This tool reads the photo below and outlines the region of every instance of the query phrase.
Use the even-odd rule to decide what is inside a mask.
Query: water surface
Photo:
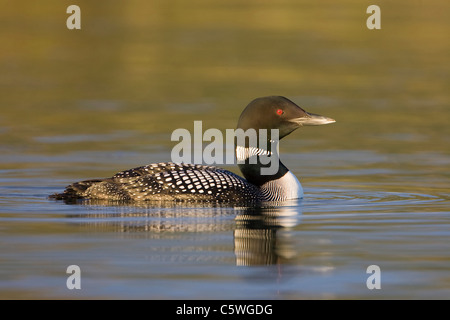
[[[417,1],[378,2],[382,10],[382,30],[370,31],[365,26],[367,4],[356,1],[310,3],[305,1],[175,1],[127,2],[98,1],[82,4],[82,30],[70,31],[65,27],[66,5],[52,1],[23,1],[6,6],[1,12],[0,94],[0,299],[110,298],[167,299],[420,299],[450,299],[450,154],[449,149],[450,85],[448,1],[421,2]],[[110,176],[119,171],[153,162],[170,161],[170,133],[177,128],[193,129],[193,120],[203,120],[203,128],[233,129],[243,107],[255,97],[277,94],[286,96],[309,111],[337,119],[335,125],[302,128],[281,141],[281,159],[303,183],[305,199],[259,208],[232,206],[171,205],[145,204],[129,206],[88,202],[70,205],[46,199],[48,195],[77,180]],[[80,266],[82,290],[69,290],[66,286],[68,265]],[[369,290],[366,284],[369,265],[379,265],[381,272],[381,289]],[[240,173],[233,165],[225,168]]]

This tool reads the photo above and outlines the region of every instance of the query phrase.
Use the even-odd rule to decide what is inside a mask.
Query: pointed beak
[[[319,115],[306,112],[306,116],[305,116],[298,118],[292,119],[291,121],[296,123],[300,126],[308,126],[321,125],[328,124],[336,122],[334,119],[327,117]]]

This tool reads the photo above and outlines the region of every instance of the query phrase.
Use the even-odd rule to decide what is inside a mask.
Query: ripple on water
[[[439,205],[449,200],[443,195],[433,195],[421,193],[395,192],[372,191],[343,189],[338,190],[332,189],[313,188],[309,189],[305,192],[306,196],[303,202],[305,212],[334,212],[338,211],[357,212],[387,211],[392,212],[400,212],[414,210],[423,210],[423,207]]]

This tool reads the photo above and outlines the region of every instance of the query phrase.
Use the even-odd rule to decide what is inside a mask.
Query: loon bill
[[[88,180],[74,183],[70,185],[61,193],[50,195],[51,199],[71,201],[79,199],[126,201],[196,201],[219,202],[248,202],[281,201],[303,198],[303,190],[299,180],[278,160],[278,169],[275,173],[268,175],[261,174],[261,170],[268,166],[256,157],[257,161],[249,161],[262,152],[256,148],[249,146],[247,139],[243,142],[236,141],[236,153],[240,170],[245,178],[239,176],[227,170],[212,166],[172,163],[174,162],[151,164],[120,172],[109,178]],[[236,129],[255,129],[256,133],[261,129],[278,129],[279,139],[284,137],[301,126],[312,125],[320,125],[334,123],[333,119],[307,112],[285,97],[277,96],[270,96],[256,99],[249,103],[240,116]],[[266,154],[272,150],[261,150]]]

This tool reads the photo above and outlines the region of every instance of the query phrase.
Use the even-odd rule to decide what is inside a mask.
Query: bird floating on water
[[[276,151],[271,149],[272,144],[265,150],[249,146],[248,142],[238,141],[235,146],[238,165],[245,179],[227,170],[213,166],[170,162],[151,164],[119,172],[110,178],[86,180],[70,184],[62,193],[52,194],[50,198],[58,200],[73,201],[80,199],[122,201],[195,201],[218,202],[251,202],[282,201],[303,198],[303,190],[299,181],[292,172],[277,159],[278,163],[277,170],[272,174],[261,174],[262,169],[267,168],[267,164],[257,159],[260,154],[271,155]],[[287,98],[279,96],[269,96],[255,99],[242,111],[236,128],[244,130],[253,129],[258,133],[260,129],[278,129],[279,140],[283,138],[301,126],[329,124],[334,123],[334,119],[307,112]],[[256,161],[249,161],[256,158]]]

